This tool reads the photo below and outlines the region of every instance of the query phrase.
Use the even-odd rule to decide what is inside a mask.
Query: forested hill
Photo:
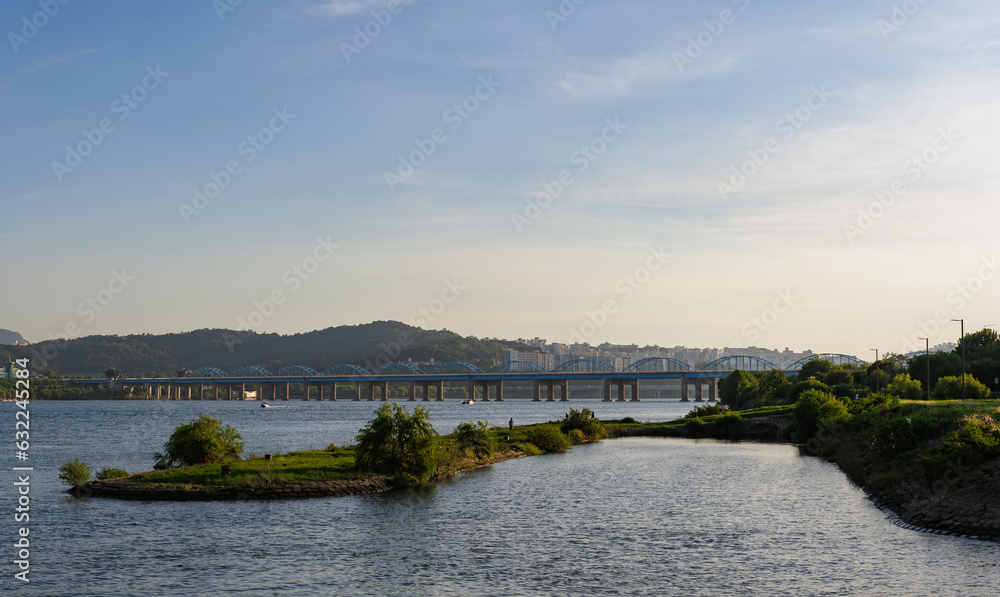
[[[0,360],[29,356],[40,372],[48,370],[60,375],[101,375],[107,367],[118,368],[125,376],[173,374],[176,370],[215,367],[228,372],[247,365],[258,365],[272,372],[286,365],[304,365],[319,371],[336,364],[355,364],[371,370],[390,361],[465,361],[488,367],[502,359],[502,349],[508,346],[530,351],[526,346],[511,342],[485,341],[459,335],[446,330],[425,330],[394,321],[380,321],[364,325],[335,327],[296,335],[261,334],[218,329],[204,329],[183,333],[158,335],[92,336],[61,342],[59,346],[49,342],[22,347],[9,346],[0,349]]]

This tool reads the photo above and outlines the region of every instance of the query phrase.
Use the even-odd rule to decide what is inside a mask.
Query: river
[[[1000,595],[1000,544],[913,532],[892,525],[834,465],[802,454],[793,446],[650,438],[612,440],[573,448],[569,453],[508,461],[429,488],[376,495],[275,502],[161,503],[68,498],[57,478],[59,465],[77,456],[96,469],[114,466],[133,472],[151,469],[153,451],[160,448],[175,426],[206,412],[241,430],[249,451],[261,453],[348,443],[374,410],[372,402],[289,402],[268,410],[251,402],[31,402],[31,445],[27,464],[13,460],[13,431],[3,495],[5,551],[0,591],[26,595],[116,596],[121,595],[389,595],[508,596],[571,595]],[[493,424],[528,423],[560,418],[570,407],[592,407],[599,417],[662,420],[679,417],[694,405],[667,401],[538,403],[513,400],[464,406],[455,401],[428,403],[436,429],[447,434],[459,421],[487,419]],[[30,522],[14,523],[16,466],[30,465]],[[21,525],[30,529],[30,584],[13,579],[16,533]],[[15,404],[5,401],[3,413],[13,430]]]

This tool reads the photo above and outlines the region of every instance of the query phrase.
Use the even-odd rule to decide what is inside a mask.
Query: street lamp
[[[877,386],[877,391],[880,391],[880,370],[878,354],[878,349],[869,349],[875,351],[876,361],[875,360],[877,374],[876,378]]]
[[[966,399],[966,391],[965,372],[966,368],[965,359],[964,325],[964,319],[951,319],[951,321],[959,321],[961,324],[961,339],[960,341],[962,345],[962,400],[965,401]]]
[[[925,340],[925,355],[927,367],[927,396],[928,402],[931,398],[930,375],[929,347],[929,338],[919,338]]]

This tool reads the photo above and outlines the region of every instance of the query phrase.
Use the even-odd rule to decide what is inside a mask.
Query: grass
[[[353,447],[346,447],[332,452],[327,450],[295,451],[274,456],[269,462],[260,457],[236,461],[229,464],[230,475],[222,476],[222,465],[195,465],[155,471],[134,475],[129,479],[147,483],[158,483],[176,485],[196,485],[208,487],[251,487],[288,484],[306,481],[323,481],[355,479],[370,476],[356,471]]]
[[[352,446],[321,450],[296,451],[274,455],[270,461],[256,456],[228,463],[230,474],[223,477],[221,464],[187,466],[146,472],[130,476],[128,480],[149,484],[161,484],[208,488],[235,488],[277,486],[303,482],[364,479],[373,475],[357,471],[355,464],[355,452]],[[480,461],[458,445],[455,436],[449,435],[439,438],[436,455],[438,478],[450,476],[461,470],[477,465]],[[512,430],[505,427],[493,427],[489,431],[496,440],[496,453],[509,457],[513,452],[531,456],[540,452],[526,440],[527,436],[537,425],[518,426]]]

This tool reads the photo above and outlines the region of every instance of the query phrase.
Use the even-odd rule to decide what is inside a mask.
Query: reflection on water
[[[95,467],[149,468],[151,456],[176,424],[208,411],[240,429],[253,451],[345,444],[370,416],[373,404],[308,404],[280,410],[240,408],[241,404],[123,403],[33,403],[33,450],[39,485],[32,486],[33,581],[23,594],[96,595],[927,595],[997,595],[997,544],[915,533],[891,525],[833,465],[802,455],[792,446],[657,439],[623,439],[576,447],[567,454],[513,460],[462,476],[442,485],[379,495],[280,502],[188,503],[143,503],[69,499],[58,493],[57,465],[77,455]],[[493,422],[544,420],[561,416],[569,406],[508,402],[473,412],[458,405],[431,405],[435,424],[444,432],[461,420],[489,417]],[[668,418],[682,414],[691,406],[674,403],[613,404],[576,402],[570,405],[597,408],[603,417]],[[4,508],[13,504],[6,492]]]

